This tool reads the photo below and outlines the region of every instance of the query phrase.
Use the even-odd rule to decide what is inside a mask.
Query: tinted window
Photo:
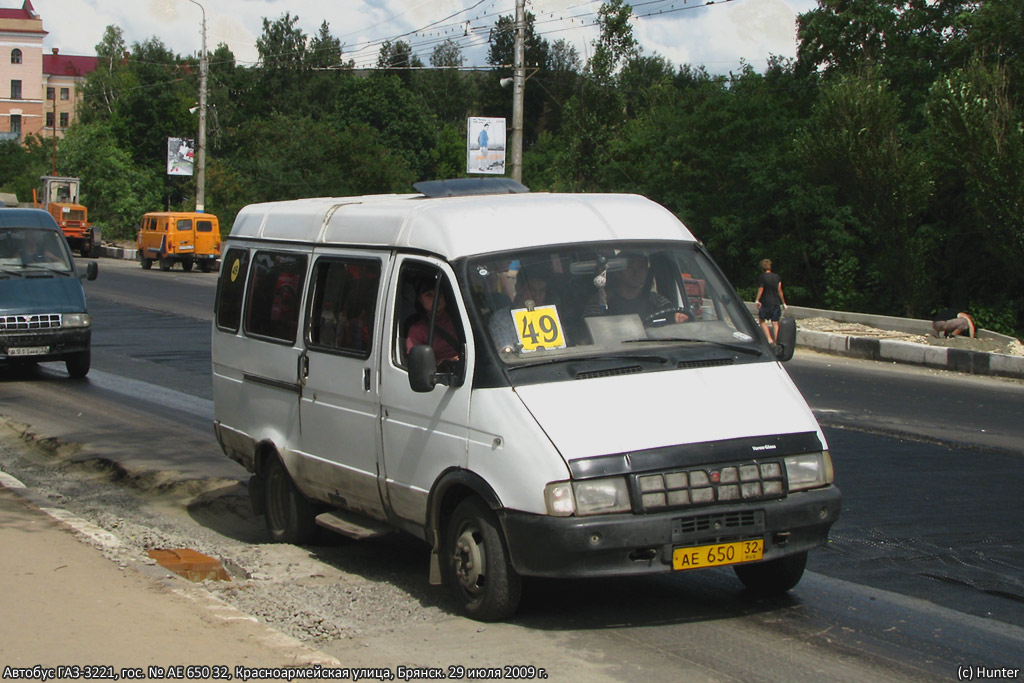
[[[213,228],[212,225],[212,221],[206,220],[198,220],[196,223],[196,231],[201,232],[212,232]]]
[[[254,254],[248,288],[245,321],[245,331],[250,334],[277,339],[294,344],[298,327],[300,297],[303,290],[307,261],[305,254],[265,251]]]
[[[306,339],[310,345],[354,353],[364,358],[369,357],[373,336],[373,328],[380,276],[380,263],[376,261],[325,258],[319,260],[315,266],[310,320]]]
[[[219,327],[236,333],[240,323],[245,279],[249,257],[248,251],[238,248],[229,250],[224,258],[218,285],[217,308],[217,323]]]
[[[176,229],[179,231],[192,231],[192,223],[191,219],[179,219],[176,224]]]

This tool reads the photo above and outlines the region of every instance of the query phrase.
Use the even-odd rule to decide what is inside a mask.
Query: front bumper
[[[13,363],[25,361],[44,361],[61,360],[70,355],[90,349],[91,339],[91,327],[63,328],[42,330],[29,333],[0,333],[0,364],[8,365]],[[36,348],[38,347],[48,347],[48,353],[32,355],[9,355],[10,348]]]
[[[555,517],[504,510],[500,515],[513,566],[522,575],[562,578],[654,573],[672,571],[672,555],[675,548],[762,538],[764,542],[763,562],[798,553],[825,544],[830,528],[840,515],[842,496],[837,486],[792,493],[782,499],[734,505],[718,505],[652,514],[623,514],[583,517]]]

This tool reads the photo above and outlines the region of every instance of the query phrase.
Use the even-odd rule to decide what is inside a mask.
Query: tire
[[[169,271],[173,265],[173,261],[169,258],[165,257],[161,257],[158,261],[159,265],[159,269],[162,271]]]
[[[141,257],[141,265],[144,270],[148,270],[152,268],[153,261],[151,258]]]
[[[83,378],[88,374],[91,364],[91,349],[87,349],[65,357],[65,363],[68,374],[72,378],[78,379]]]
[[[312,540],[317,530],[313,505],[298,491],[281,460],[277,456],[270,458],[265,474],[265,520],[267,531],[274,542],[302,545]]]
[[[186,256],[181,262],[182,268],[184,272],[190,272],[193,268],[194,262],[192,258]]]
[[[763,597],[780,595],[795,587],[802,577],[807,562],[807,551],[765,562],[737,565],[733,568],[737,576],[747,589],[756,595]]]
[[[512,567],[497,519],[492,511],[479,498],[470,498],[461,502],[455,509],[446,528],[442,556],[442,574],[461,612],[470,618],[480,621],[500,621],[515,614],[521,595],[522,580]]]
[[[199,262],[201,272],[206,273],[211,272],[211,262],[208,260],[203,260]]]
[[[80,251],[80,255],[85,258],[90,257],[92,249],[91,245],[86,245],[81,247]]]

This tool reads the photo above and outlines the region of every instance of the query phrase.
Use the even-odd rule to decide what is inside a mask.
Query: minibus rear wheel
[[[492,511],[478,498],[469,498],[458,504],[451,517],[446,530],[442,570],[459,608],[466,616],[481,621],[498,621],[510,617],[516,610],[521,594],[521,579],[512,567],[497,519]]]
[[[301,545],[312,540],[316,531],[315,517],[312,505],[297,489],[283,464],[277,456],[269,458],[265,474],[265,521],[268,532],[274,542],[287,543]]]
[[[747,589],[759,597],[779,595],[795,587],[802,577],[807,562],[807,551],[776,559],[758,563],[735,565],[734,570],[737,576]]]

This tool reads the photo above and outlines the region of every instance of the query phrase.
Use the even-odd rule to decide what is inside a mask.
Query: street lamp
[[[204,212],[205,192],[206,117],[207,87],[207,79],[208,61],[206,43],[206,25],[205,8],[196,0],[188,0],[200,8],[202,12],[202,38],[201,49],[199,107],[198,134],[196,160],[196,212]]]

